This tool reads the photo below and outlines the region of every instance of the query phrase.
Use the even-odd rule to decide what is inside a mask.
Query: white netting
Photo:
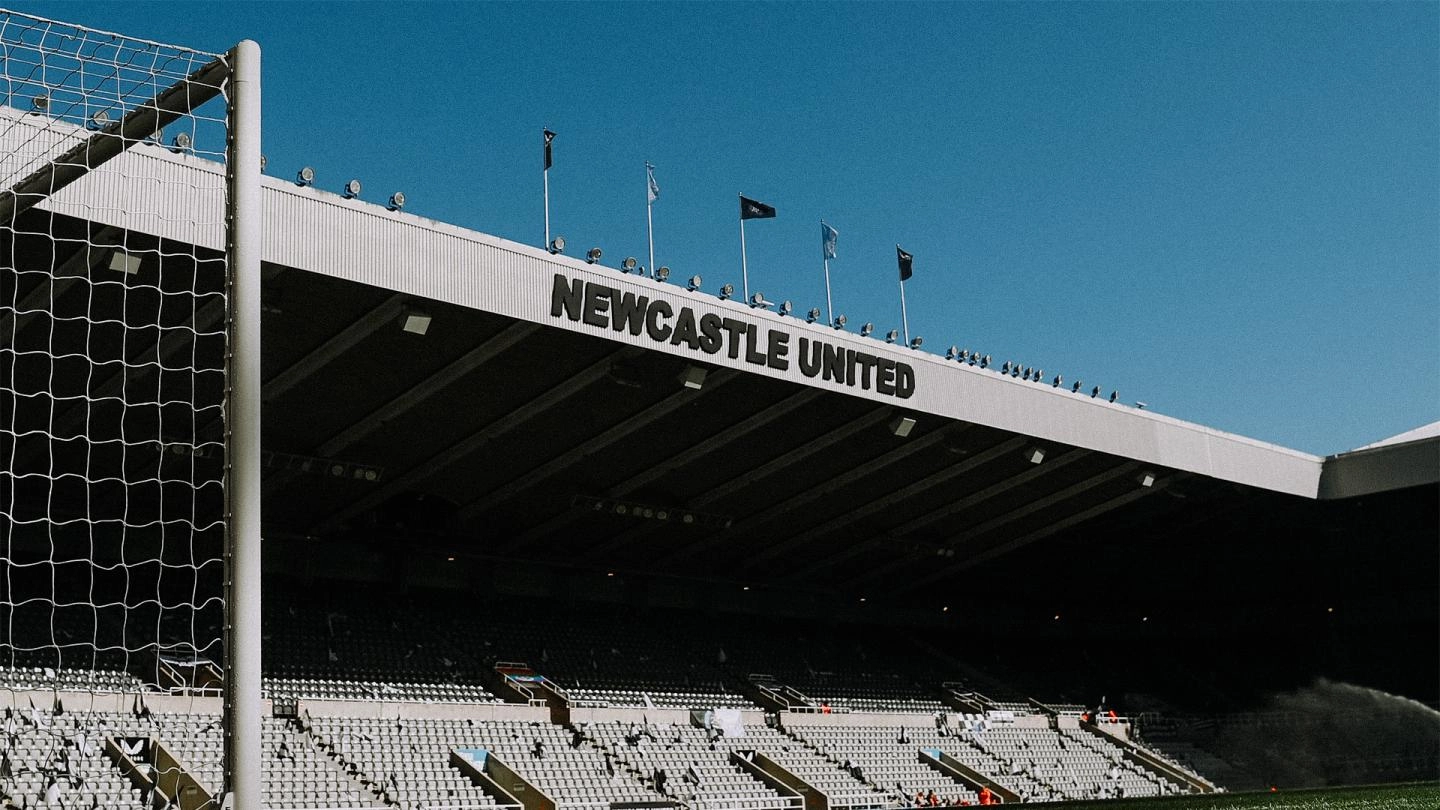
[[[127,693],[214,689],[222,657],[227,291],[224,239],[226,120],[224,58],[0,10],[0,561],[0,687],[6,712],[0,746],[10,758],[13,783],[0,776],[0,789],[35,808],[51,790],[65,806],[131,805],[128,788],[113,796],[60,775],[57,756],[100,767],[104,734],[76,712],[142,705]],[[45,744],[26,747],[32,763],[9,750],[21,737]]]

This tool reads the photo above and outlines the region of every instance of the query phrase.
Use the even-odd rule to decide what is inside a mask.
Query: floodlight
[[[403,331],[424,336],[427,332],[432,320],[432,315],[416,309],[406,308],[402,325]]]
[[[404,193],[397,191],[391,195],[388,201],[387,208],[392,211],[399,211],[406,205],[406,197]],[[561,245],[563,248],[563,239],[560,239]]]
[[[718,295],[721,300],[728,300],[734,293],[734,289],[733,284],[727,283],[720,288]]]
[[[1113,390],[1111,391],[1109,398],[1109,402],[1114,403],[1118,400],[1118,392]]]
[[[587,263],[594,264],[602,257],[603,251],[598,247],[593,247],[586,252],[586,259]]]
[[[699,366],[687,365],[682,371],[679,376],[679,380],[684,387],[695,390],[699,390],[702,388],[707,375],[707,370]]]
[[[777,309],[778,315],[787,316],[793,314],[793,303],[789,300],[784,300],[778,305]]]
[[[176,135],[173,139],[171,148],[172,152],[179,153],[190,150],[193,146],[193,140],[189,133],[181,132]]]
[[[1052,382],[1052,387],[1058,388],[1063,382],[1063,378],[1061,374],[1056,374]]]
[[[632,256],[627,256],[621,263],[621,268],[623,272],[629,273],[635,271],[638,266],[638,262],[636,258]]]
[[[812,308],[807,312],[806,319],[807,323],[815,323],[819,318],[821,313],[818,307]]]
[[[833,327],[838,330],[843,329],[847,322],[847,317],[843,314],[835,316],[833,323]]]
[[[268,157],[263,154],[260,157],[260,163],[261,171],[264,172],[268,165]]]
[[[1137,409],[1143,410],[1148,407],[1148,403],[1140,401],[1136,401],[1135,405]]]
[[[566,244],[566,242],[563,236],[556,236],[550,241],[549,250],[551,254],[563,254]]]
[[[1020,365],[1016,364],[1012,366],[1011,373],[1012,378],[1018,378],[1020,375]]]
[[[980,364],[982,368],[988,368],[992,361],[992,357],[989,353],[983,356]]]
[[[1009,375],[1011,365],[1009,361],[1007,361],[1002,365],[1002,369],[1001,371],[1002,375]]]
[[[703,280],[702,276],[698,275],[691,276],[687,283],[687,289],[692,292],[700,289]]]
[[[946,350],[945,359],[954,361],[959,353],[958,347],[952,345]]]
[[[866,322],[860,327],[859,334],[863,337],[868,337],[874,332],[874,326],[873,322]]]
[[[348,199],[353,199],[359,196],[362,190],[362,183],[357,179],[352,179],[347,181],[343,188],[343,196]]]
[[[897,342],[899,338],[899,334],[898,330],[892,329],[886,333],[886,342],[892,344]]]
[[[1040,369],[1036,369],[1032,376],[1032,380],[1036,382],[1043,382],[1044,376],[1044,372]]]
[[[758,291],[753,293],[748,304],[753,308],[769,308],[772,304],[766,300],[761,292]]]
[[[130,275],[138,274],[142,257],[116,250],[111,253],[109,264],[109,269],[118,272]]]
[[[1078,393],[1082,386],[1082,381],[1077,379],[1071,387],[1072,393]]]
[[[308,186],[312,185],[315,179],[315,170],[309,166],[304,166],[298,171],[296,179],[297,185],[304,186]]]
[[[662,266],[655,270],[654,276],[656,280],[663,282],[667,281],[671,272],[669,266]]]
[[[1100,390],[1099,386],[1097,385],[1092,388],[1091,397],[1094,398],[1098,397]]]
[[[1137,477],[1137,482],[1141,487],[1148,488],[1153,487],[1157,479],[1156,473],[1149,470],[1144,470]]]
[[[103,129],[110,124],[110,117],[108,111],[104,110],[99,110],[90,116],[88,123],[88,127],[93,130]]]
[[[32,98],[32,111],[39,113],[43,113],[48,111],[50,107],[50,97],[47,95],[37,95]]]
[[[893,435],[899,438],[906,438],[912,431],[916,423],[914,418],[906,416],[900,416],[890,422],[889,428]]]
[[[909,345],[911,349],[917,350],[920,349],[924,341],[922,336],[917,336],[912,338]]]

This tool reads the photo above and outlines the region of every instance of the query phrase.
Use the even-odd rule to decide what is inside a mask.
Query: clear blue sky
[[[412,212],[535,245],[542,241],[541,127],[556,130],[552,226],[577,251],[598,244],[609,259],[645,255],[644,161],[654,162],[662,193],[654,209],[657,259],[681,278],[700,272],[708,290],[740,279],[736,192],[776,205],[779,218],[748,225],[751,287],[803,309],[824,303],[818,220],[840,229],[839,259],[832,263],[836,309],[884,330],[900,326],[894,243],[915,254],[915,276],[907,286],[911,328],[937,353],[952,343],[1094,383],[1170,415],[1315,453],[1336,453],[1440,418],[1440,3],[632,4],[28,3],[20,10],[214,51],[251,37],[264,48],[265,146],[271,173],[287,177],[309,163],[326,189],[358,176],[372,201],[404,189]]]

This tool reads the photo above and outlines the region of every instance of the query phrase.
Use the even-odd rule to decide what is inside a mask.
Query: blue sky
[[[953,343],[1111,389],[1173,416],[1314,453],[1339,452],[1440,418],[1440,3],[460,4],[19,3],[19,10],[213,51],[251,37],[264,49],[265,147],[271,173],[287,177],[307,163],[330,190],[357,176],[374,202],[403,189],[412,212],[535,245],[542,241],[541,127],[556,130],[551,225],[578,253],[595,244],[611,259],[646,255],[644,161],[654,162],[662,193],[654,208],[657,260],[681,278],[700,273],[708,290],[740,279],[737,191],[775,206],[779,217],[747,224],[751,288],[804,309],[825,305],[818,220],[839,228],[839,258],[831,263],[836,309],[883,332],[900,324],[894,244],[915,255],[915,276],[907,285],[911,328],[936,353]]]

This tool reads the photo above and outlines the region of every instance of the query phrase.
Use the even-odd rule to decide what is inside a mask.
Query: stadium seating
[[[939,738],[933,729],[904,729],[903,737],[901,727],[877,727],[817,726],[791,720],[786,729],[831,760],[858,768],[865,779],[885,790],[894,790],[902,799],[932,792],[945,801],[957,799],[978,803],[978,796],[966,786],[920,760],[918,739]]]
[[[334,592],[324,597],[278,590],[265,615],[265,697],[297,699],[305,709],[298,720],[266,719],[263,737],[266,805],[276,809],[393,806],[406,809],[496,807],[509,800],[475,783],[449,760],[456,749],[483,749],[544,795],[563,803],[680,801],[697,810],[788,810],[795,803],[750,773],[758,761],[824,795],[832,808],[885,807],[933,792],[942,800],[977,800],[974,790],[928,760],[923,751],[940,751],[1027,801],[1167,795],[1186,789],[1127,759],[1118,747],[1092,731],[1071,728],[1076,711],[1061,711],[1066,728],[1040,708],[1006,693],[998,700],[966,690],[946,663],[897,636],[815,624],[669,611],[653,614],[616,606],[546,604],[517,598],[475,609],[457,595],[414,593],[380,604]],[[97,750],[107,735],[152,737],[209,790],[220,786],[222,740],[218,715],[146,712],[63,716]],[[140,692],[157,688],[132,672],[14,665],[45,645],[15,646],[0,673],[0,687],[29,691]],[[526,703],[507,686],[497,662],[515,662],[561,689],[571,711],[618,711],[618,715],[577,715],[578,727],[534,719],[504,719],[504,701]],[[710,739],[707,730],[679,722],[675,709],[754,708],[782,693],[793,710],[780,712],[775,727],[746,722],[743,736]],[[130,808],[144,799],[129,793],[113,764],[91,752],[87,783],[103,805]],[[396,719],[316,700],[402,705]],[[16,790],[32,799],[49,788],[28,777]],[[911,715],[903,736],[896,721],[874,713]],[[950,718],[944,735],[933,721],[940,712]],[[955,706],[984,706],[985,713],[957,712]],[[664,717],[658,726],[642,720],[646,711]],[[38,744],[17,755],[34,762]],[[142,655],[123,662],[145,666]]]
[[[77,716],[55,715],[44,711],[31,713],[12,713],[4,720],[6,740],[5,758],[10,775],[0,782],[0,793],[16,807],[73,807],[90,808],[100,806],[122,810],[143,810],[146,806],[141,792],[119,773],[104,754],[104,729]]]
[[[351,718],[314,718],[310,724],[310,729],[321,748],[329,752],[351,777],[370,788],[382,800],[407,810],[428,806],[497,807],[503,806],[448,763],[452,747],[478,746],[481,736],[470,723],[430,720],[407,721]]]
[[[651,729],[615,722],[595,724],[584,729],[585,734],[628,770],[655,786],[655,775],[664,772],[664,795],[681,799],[690,807],[701,810],[785,810],[793,804],[730,761],[730,751],[752,744],[750,728],[743,737],[714,736],[713,742],[702,728],[673,726]]]
[[[501,702],[499,698],[481,686],[472,684],[396,682],[380,681],[358,681],[304,678],[264,678],[263,691],[265,698],[305,698],[386,702],[449,703],[488,703]]]
[[[130,673],[112,670],[89,670],[69,668],[23,667],[0,667],[0,687],[18,690],[51,690],[80,691],[98,693],[136,692],[144,689],[142,682]]]

